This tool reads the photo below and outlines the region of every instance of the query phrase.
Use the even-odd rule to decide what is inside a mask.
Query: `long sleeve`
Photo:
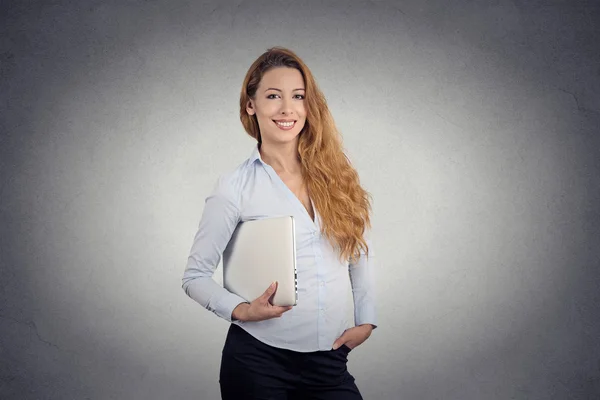
[[[221,259],[223,252],[229,241],[239,221],[240,214],[235,193],[227,183],[221,178],[212,194],[206,200],[202,216],[193,243],[182,280],[182,288],[188,296],[210,311],[229,322],[232,322],[232,312],[238,304],[245,302],[243,298],[230,292],[217,283],[212,277]]]
[[[366,240],[369,247],[369,256],[361,252],[360,256],[356,263],[349,263],[349,273],[352,289],[354,305],[354,310],[355,326],[366,324],[372,324],[375,329],[377,326],[377,313],[375,287],[375,270],[376,258],[371,244],[369,239]]]

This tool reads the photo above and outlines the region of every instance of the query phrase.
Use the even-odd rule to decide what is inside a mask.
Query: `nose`
[[[292,102],[288,99],[283,99],[281,104],[281,108],[280,110],[281,114],[288,115],[293,114]]]

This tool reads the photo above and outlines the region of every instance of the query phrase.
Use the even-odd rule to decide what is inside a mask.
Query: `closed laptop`
[[[272,300],[272,305],[283,306],[292,306],[297,304],[297,281],[295,227],[293,216],[285,216],[245,221],[238,224],[223,254],[223,283],[225,288],[250,302],[262,295],[272,282],[277,281],[278,285],[277,290]]]

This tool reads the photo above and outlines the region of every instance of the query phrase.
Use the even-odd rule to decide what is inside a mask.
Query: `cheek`
[[[304,104],[300,104],[297,110],[297,112],[301,117],[305,118],[307,113],[306,110],[306,108]]]
[[[261,117],[265,120],[270,120],[275,116],[277,115],[277,109],[273,107],[263,107],[261,110],[260,117]]]

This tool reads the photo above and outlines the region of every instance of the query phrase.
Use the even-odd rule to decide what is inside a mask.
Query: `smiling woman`
[[[249,99],[247,105],[247,113],[251,116],[255,116],[262,131],[259,130],[260,142],[283,143],[295,139],[304,127],[306,119],[306,111],[304,103],[305,92],[302,74],[296,68],[281,67],[271,69],[263,75],[260,85],[253,99]],[[288,135],[282,135],[280,130],[287,131]]]
[[[340,138],[323,96],[306,65],[291,50],[272,47],[251,65],[244,81],[240,98],[240,119],[248,134],[258,141],[250,157],[234,170],[221,176],[213,192],[207,199],[184,274],[182,287],[189,296],[211,312],[231,323],[222,354],[220,377],[222,399],[303,399],[317,397],[321,399],[362,399],[361,394],[346,366],[349,352],[368,338],[377,324],[373,274],[374,258],[369,249],[367,231],[370,227],[370,196],[360,185],[358,175],[343,152]],[[259,297],[249,302],[217,284],[212,276],[238,223],[256,216],[292,215],[295,219],[298,302],[294,307],[273,306],[270,301],[277,288],[275,282]],[[349,306],[346,296],[348,284],[352,286],[354,313],[353,324],[346,317]]]
[[[343,151],[341,138],[328,107],[327,103],[310,70],[296,54],[287,49],[275,47],[261,55],[251,66],[244,79],[240,99],[240,119],[247,133],[258,141],[258,148],[266,162],[284,175],[300,176],[323,220],[322,232],[339,250],[340,261],[357,258],[363,253],[369,255],[369,247],[364,234],[370,227],[371,202],[369,193],[364,190],[360,184],[358,175]],[[274,133],[275,120],[287,120],[296,120],[287,143],[281,146],[286,137]],[[280,160],[271,158],[271,148],[276,146],[280,148],[275,153],[285,152],[285,157],[293,162],[285,168]],[[292,95],[302,96],[303,100],[292,100]],[[285,171],[295,165],[299,171]],[[267,102],[271,95],[276,96]]]

